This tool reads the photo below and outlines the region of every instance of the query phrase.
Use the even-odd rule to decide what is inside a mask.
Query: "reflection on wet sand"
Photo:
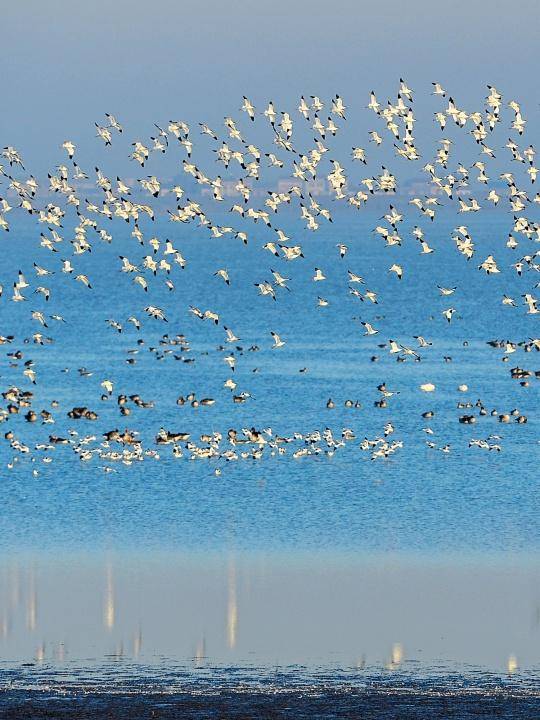
[[[136,557],[107,555],[57,561],[49,557],[0,563],[0,653],[2,661],[64,662],[70,660],[110,658],[147,661],[164,656],[192,662],[196,668],[208,663],[333,664],[361,669],[374,665],[394,673],[406,667],[445,663],[470,664],[513,675],[540,662],[540,627],[538,623],[538,600],[540,596],[540,573],[534,559],[518,557],[510,560],[426,562],[409,558],[296,557],[179,555]]]

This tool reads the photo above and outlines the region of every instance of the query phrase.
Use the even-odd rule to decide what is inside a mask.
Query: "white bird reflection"
[[[507,664],[507,670],[509,674],[512,674],[518,671],[519,668],[517,658],[514,654],[512,654],[508,657]]]
[[[104,624],[107,629],[112,631],[115,621],[115,598],[114,593],[113,570],[111,563],[108,561],[106,569],[106,589],[104,615]]]
[[[236,645],[237,635],[238,613],[237,603],[236,570],[236,564],[234,559],[230,560],[228,570],[228,593],[227,616],[227,641],[229,649],[234,649]]]
[[[195,662],[195,667],[199,668],[203,666],[206,656],[206,644],[204,636],[200,638],[200,639],[197,645],[194,658]]]
[[[41,663],[44,661],[45,657],[45,644],[43,641],[37,648],[35,654],[35,658],[36,662]]]
[[[403,661],[404,653],[403,647],[401,643],[394,643],[392,648],[390,660],[386,665],[386,669],[391,670],[397,670],[401,665]]]
[[[26,612],[26,625],[28,630],[32,632],[36,629],[37,615],[37,593],[35,583],[35,573],[34,568],[31,568],[29,576],[28,587],[28,592]]]
[[[20,585],[19,568],[20,567],[16,566],[11,569],[10,576],[10,602],[11,608],[16,608],[20,601],[21,590]]]
[[[135,635],[133,641],[133,656],[136,660],[138,658],[141,652],[142,646],[142,630],[140,626],[139,626],[138,630]]]

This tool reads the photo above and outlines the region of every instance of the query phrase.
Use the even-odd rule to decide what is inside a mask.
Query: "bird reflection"
[[[121,660],[124,656],[124,644],[122,640],[120,640],[116,645],[115,649],[113,653],[113,657],[117,660]]]
[[[20,600],[20,586],[19,569],[17,566],[13,568],[11,575],[11,594],[10,592],[11,606],[12,608],[16,608],[19,604]]]
[[[202,636],[199,641],[196,648],[195,655],[195,667],[199,668],[203,666],[206,656],[205,638]]]
[[[106,593],[104,615],[104,621],[105,627],[109,630],[113,630],[115,619],[115,601],[114,594],[113,571],[111,563],[107,563],[106,576]]]
[[[44,661],[45,657],[45,644],[44,642],[40,644],[36,650],[35,656],[36,662],[40,663]]]
[[[134,637],[133,642],[133,656],[136,660],[139,656],[141,651],[142,645],[142,630],[140,626],[139,626],[138,630]]]
[[[229,564],[228,575],[228,596],[227,619],[227,642],[230,649],[234,648],[236,644],[238,615],[237,604],[236,573],[236,568],[235,561],[231,560]]]
[[[9,635],[10,629],[10,622],[8,614],[4,611],[2,615],[2,618],[0,622],[0,636],[4,639]]]
[[[31,568],[30,573],[28,586],[28,595],[26,611],[26,626],[29,631],[34,631],[36,627],[37,613],[37,594],[35,584],[35,579],[34,570]]]
[[[385,665],[386,669],[391,670],[397,670],[401,665],[403,661],[403,657],[404,653],[401,643],[394,643],[392,648],[390,661]]]
[[[511,654],[508,658],[507,663],[507,670],[509,674],[512,674],[516,672],[519,668],[517,659],[515,655]]]

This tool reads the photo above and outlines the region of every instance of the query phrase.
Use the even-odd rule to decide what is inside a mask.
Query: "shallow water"
[[[507,672],[510,657],[523,673],[537,666],[540,635],[540,571],[535,557],[465,557],[438,559],[386,554],[342,554],[332,553],[242,554],[231,551],[226,555],[167,553],[20,558],[2,566],[2,594],[0,598],[3,660],[17,663],[31,658],[39,665],[80,663],[85,659],[98,664],[111,657],[123,662],[157,663],[164,657],[204,667],[248,664],[260,667],[300,665],[310,668],[325,666],[385,669],[391,674],[409,666],[424,674],[438,668],[478,667],[494,672]]]

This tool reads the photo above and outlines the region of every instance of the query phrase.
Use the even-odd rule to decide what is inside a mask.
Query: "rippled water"
[[[303,667],[257,671],[234,667],[212,668],[203,672],[176,666],[168,661],[160,668],[137,668],[133,676],[128,667],[119,673],[118,667],[102,666],[93,674],[72,667],[60,675],[45,668],[37,673],[26,669],[8,672],[10,689],[0,697],[0,714],[5,708],[11,717],[71,717],[95,717],[97,713],[116,718],[149,715],[158,718],[244,717],[301,718],[307,717],[418,718],[534,718],[540,707],[536,677],[514,681],[480,672],[456,673],[420,678],[416,673],[403,672],[389,680],[384,675],[338,669],[331,671],[324,669],[308,674]]]

